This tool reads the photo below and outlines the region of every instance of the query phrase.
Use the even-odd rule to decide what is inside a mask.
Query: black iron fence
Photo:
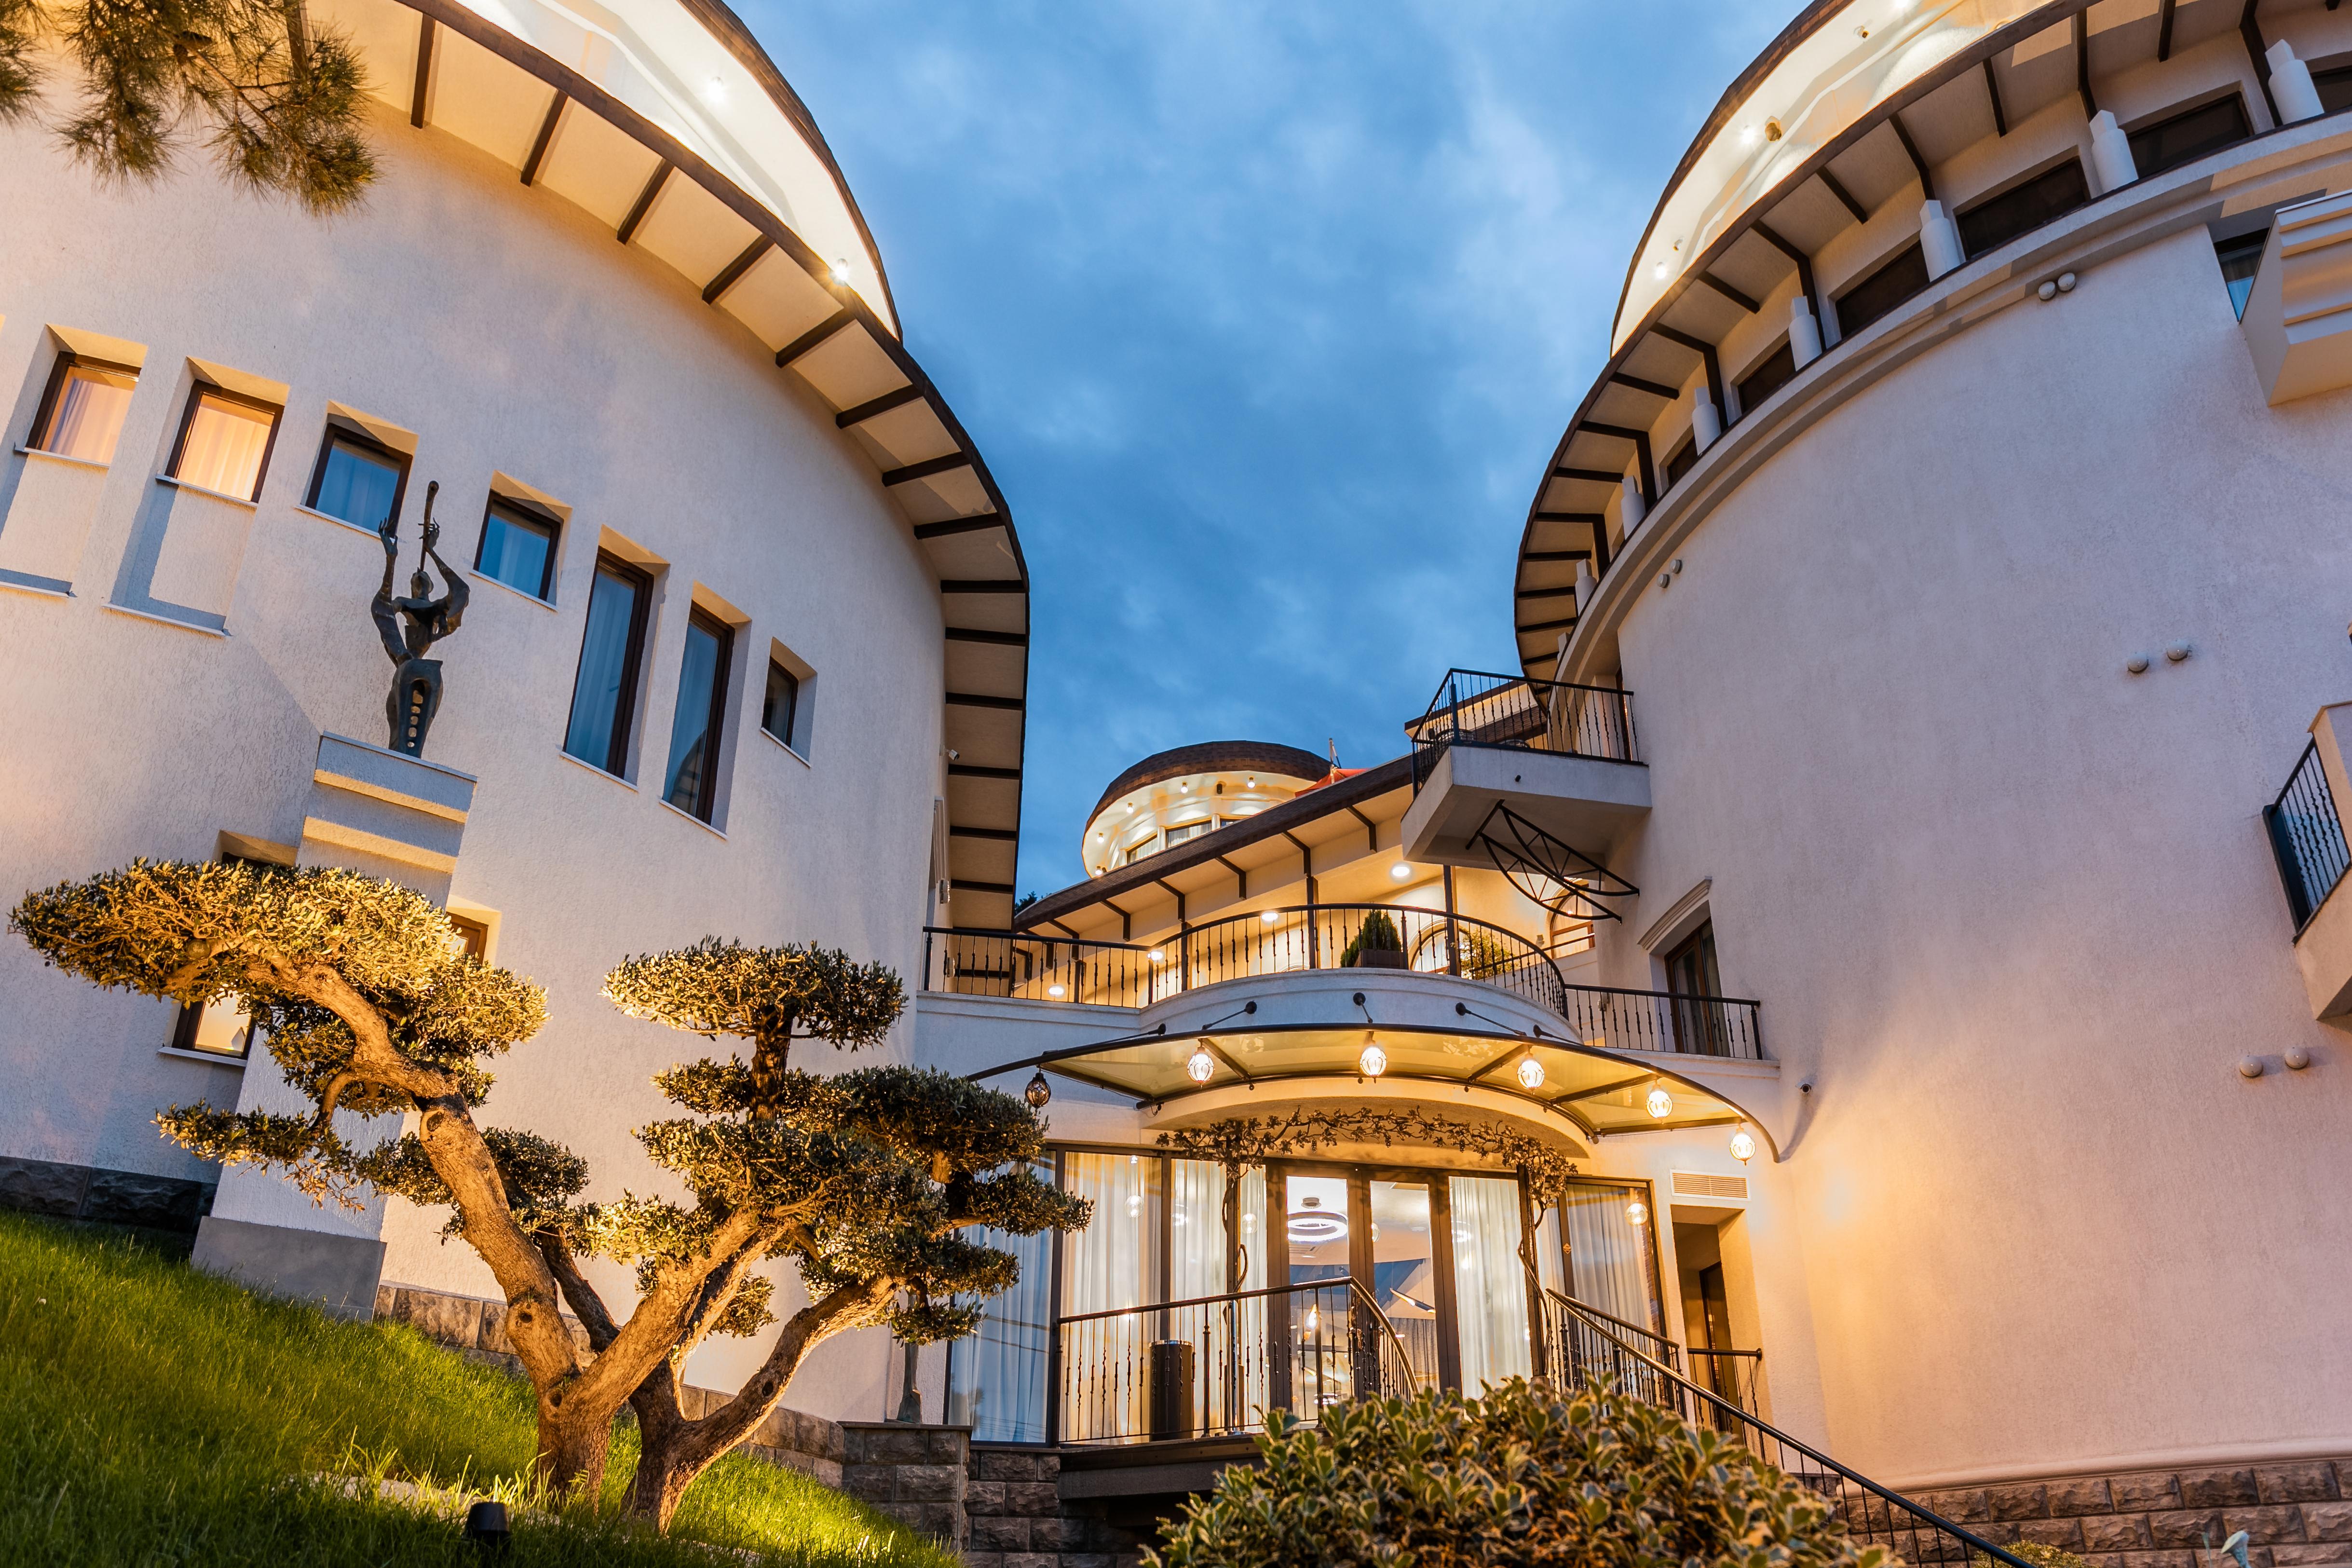
[[[1764,1060],[1760,1039],[1760,1003],[1755,1000],[1572,984],[1563,985],[1564,1000],[1559,1010],[1570,1026],[1571,1037],[1601,1048],[1696,1055],[1749,1060]]]
[[[2307,745],[2278,797],[2263,813],[2278,865],[2291,915],[2298,934],[2344,875],[2352,858],[2315,741]]]
[[[1407,727],[1414,743],[1414,787],[1424,784],[1446,748],[1458,745],[1497,747],[1601,758],[1623,763],[1638,763],[1628,691],[1620,689],[1538,680],[1488,672],[1454,669],[1447,672],[1423,715]]]
[[[1240,979],[1323,968],[1394,969],[1453,976],[1499,987],[1565,1021],[1568,1037],[1607,1049],[1762,1059],[1759,1003],[1753,1000],[1569,984],[1549,952],[1503,926],[1442,910],[1370,904],[1323,904],[1254,911],[1187,928],[1155,944],[1095,942],[1006,931],[926,928],[925,986],[935,992],[1139,1008],[1187,990]]]
[[[1066,1444],[1115,1444],[1234,1436],[1261,1430],[1266,1410],[1282,1410],[1312,1426],[1328,1407],[1357,1398],[1408,1395],[1434,1382],[1434,1366],[1417,1367],[1391,1323],[1360,1283],[1342,1279],[1060,1317],[1055,1321],[1052,1441]]]
[[[1554,1292],[1546,1292],[1546,1335],[1554,1340],[1556,1361],[1571,1381],[1613,1381],[1620,1389],[1675,1413],[1690,1424],[1717,1431],[1826,1498],[1851,1536],[1865,1545],[1885,1545],[1910,1564],[1949,1564],[1960,1568],[1981,1557],[1990,1568],[2029,1568],[2018,1556],[1861,1475],[1764,1422],[1759,1415],[1677,1371],[1670,1357],[1652,1353],[1657,1337]]]

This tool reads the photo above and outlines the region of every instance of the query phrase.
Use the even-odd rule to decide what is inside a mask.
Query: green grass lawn
[[[532,1402],[527,1384],[440,1348],[404,1326],[338,1322],[307,1308],[255,1297],[147,1244],[0,1213],[0,1564],[244,1564],[318,1568],[478,1563],[454,1519],[373,1494],[372,1477],[510,1500],[533,1453]],[[953,1568],[950,1554],[814,1480],[740,1455],[722,1461],[694,1484],[667,1539],[619,1521],[616,1505],[636,1458],[634,1429],[616,1431],[603,1507],[555,1520],[518,1515],[508,1563],[651,1568],[755,1563],[813,1568]]]

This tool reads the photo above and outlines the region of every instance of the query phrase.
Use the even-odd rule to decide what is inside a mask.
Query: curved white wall
[[[1645,586],[1617,632],[1652,773],[1654,812],[1619,867],[1644,893],[1604,944],[1615,984],[1655,984],[1633,934],[1706,878],[1726,992],[1759,997],[1796,1129],[1779,1184],[1797,1207],[1832,1453],[1892,1482],[2352,1447],[2342,1395],[2352,1362],[2331,1306],[2352,1282],[2352,1215],[2336,1195],[2352,1055],[2308,1014],[2261,812],[2294,767],[2313,713],[2352,680],[2343,624],[2352,595],[2350,394],[2266,408],[2201,224],[2085,269],[2074,294],[2012,306],[1935,344],[1806,427],[1671,548],[1686,563],[1669,591]],[[2308,1046],[2314,1069],[2243,1080],[2237,1058]]]
[[[321,731],[381,743],[390,669],[366,613],[383,563],[373,536],[300,510],[330,399],[418,433],[404,521],[403,579],[413,562],[427,479],[442,480],[443,554],[470,563],[493,470],[524,480],[572,508],[551,610],[477,575],[464,628],[442,646],[446,693],[426,756],[480,777],[451,897],[499,913],[495,960],[549,988],[549,1026],[503,1062],[486,1114],[561,1137],[594,1163],[593,1196],[662,1186],[627,1131],[665,1110],[648,1075],[709,1046],[622,1016],[596,995],[603,972],[621,957],[715,935],[822,942],[919,978],[933,800],[940,794],[941,608],[934,582],[867,462],[752,336],[586,215],[439,132],[415,132],[385,117],[376,129],[382,174],[360,215],[327,224],[229,192],[201,167],[128,193],[100,192],[37,129],[5,132],[0,209],[43,218],[0,226],[0,402],[21,445],[54,354],[46,322],[146,343],[147,363],[68,599],[1,590],[0,889],[7,895],[146,857],[211,858],[220,831],[297,842]],[[0,945],[0,1154],[170,1174],[197,1173],[148,1123],[164,1103],[236,1097],[236,1070],[157,1056],[173,1016],[167,1003],[105,995],[43,967],[15,938]],[[220,638],[107,608],[176,433],[192,356],[289,384],[289,403]],[[661,557],[634,790],[567,760],[561,750],[600,529]],[[690,596],[698,585],[740,613],[724,838],[658,801]],[[490,1295],[487,1272],[412,1209],[389,1218],[386,1280]],[[759,731],[761,684],[772,637],[817,670],[813,753],[805,763]],[[879,1415],[883,1363],[877,1342],[803,1373],[790,1402],[835,1415]],[[0,538],[17,515],[29,458],[0,453]],[[697,1360],[693,1381],[732,1385],[734,1351]]]

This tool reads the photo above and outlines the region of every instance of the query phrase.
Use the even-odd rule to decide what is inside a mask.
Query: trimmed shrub
[[[1341,967],[1358,966],[1360,953],[1366,952],[1402,952],[1403,949],[1402,938],[1392,920],[1385,911],[1375,910],[1366,915],[1356,936],[1343,950],[1340,959]]]
[[[1369,1400],[1328,1410],[1318,1430],[1286,1424],[1258,1439],[1264,1468],[1228,1467],[1212,1495],[1193,1500],[1147,1562],[1154,1568],[1888,1568],[1896,1561],[1885,1548],[1856,1545],[1822,1497],[1717,1434],[1695,1429],[1670,1414],[1605,1388],[1571,1393],[1516,1378],[1477,1399],[1428,1390],[1411,1400]]]

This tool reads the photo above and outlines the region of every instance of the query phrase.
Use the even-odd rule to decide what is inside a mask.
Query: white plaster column
[[[1927,274],[1930,279],[1940,278],[1961,265],[1967,259],[1956,226],[1939,201],[1931,200],[1923,204],[1920,216],[1920,240]]]
[[[2307,65],[2296,58],[2290,42],[2281,39],[2271,44],[2264,53],[2270,70],[2271,93],[2284,122],[2294,123],[2319,116],[2324,110]]]
[[[1795,368],[1801,369],[1819,357],[1823,351],[1820,328],[1811,312],[1811,301],[1801,292],[1791,299],[1790,339]]]
[[[1703,452],[1709,448],[1722,434],[1722,425],[1718,411],[1706,391],[1696,393],[1692,426],[1696,451]]]
[[[2091,120],[2089,127],[2093,169],[2102,195],[2135,182],[2138,176],[2127,138],[2111,110],[2102,110]]]

